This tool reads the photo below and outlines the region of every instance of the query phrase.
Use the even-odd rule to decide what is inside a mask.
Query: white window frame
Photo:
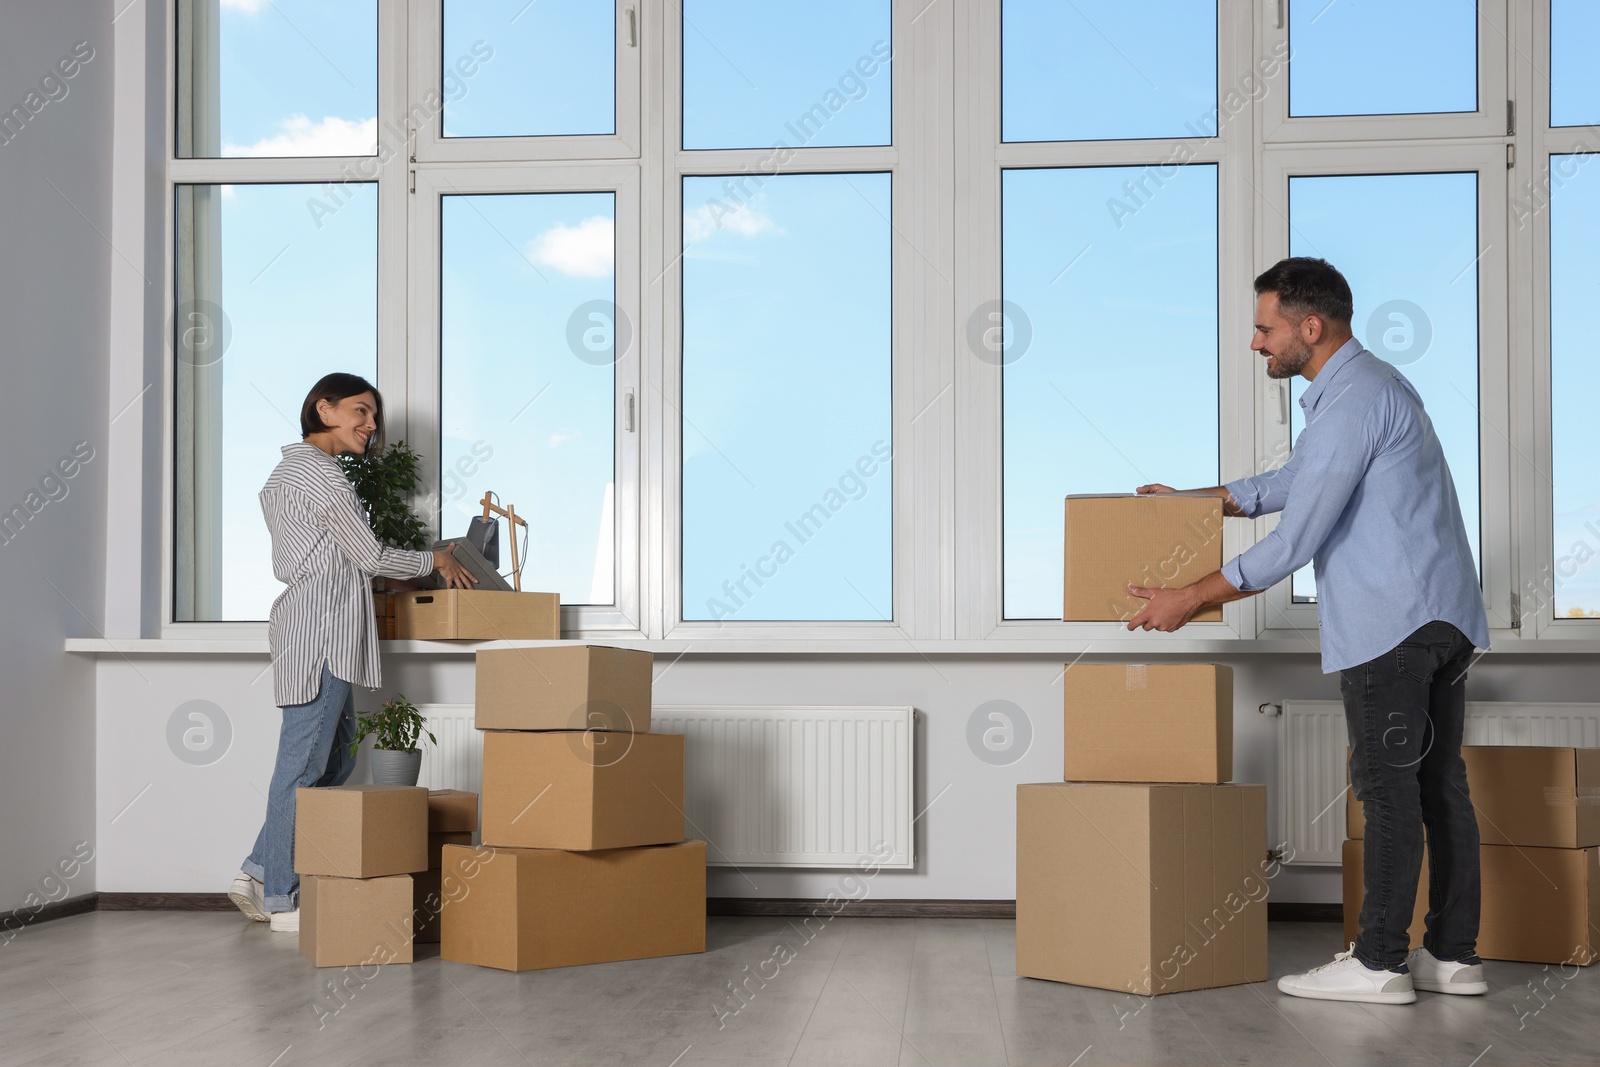
[[[1477,263],[1479,300],[1479,376],[1478,380],[1480,503],[1480,556],[1485,603],[1491,628],[1510,628],[1512,533],[1510,477],[1511,459],[1509,386],[1508,276],[1505,149],[1501,142],[1472,145],[1391,145],[1359,148],[1295,146],[1263,154],[1261,190],[1264,208],[1258,220],[1261,243],[1260,262],[1271,263],[1289,253],[1289,178],[1307,176],[1345,176],[1474,171],[1478,176],[1477,239],[1487,246]],[[1317,605],[1292,603],[1290,578],[1262,594],[1267,615],[1263,635],[1316,632]],[[1288,456],[1290,419],[1263,421],[1263,440],[1267,454]],[[1268,380],[1261,378],[1268,408],[1289,412],[1289,382]],[[1276,527],[1278,515],[1254,519],[1258,540]]]
[[[1288,79],[1284,79],[1284,92],[1269,94],[1263,101],[1263,142],[1269,144],[1304,142],[1409,140],[1446,137],[1491,137],[1505,134],[1507,125],[1508,53],[1511,49],[1506,0],[1477,0],[1477,109],[1472,112],[1300,117],[1289,117]],[[1288,43],[1290,29],[1289,0],[1266,0],[1262,25],[1266,48]]]
[[[415,155],[418,162],[552,161],[565,162],[611,159],[638,159],[641,146],[641,90],[644,17],[639,0],[617,0],[614,21],[615,65],[615,133],[608,135],[582,135],[443,137],[443,109],[427,127],[415,133]],[[410,82],[418,102],[440,93],[443,38],[442,16],[443,0],[409,0],[411,16]]]
[[[1145,633],[1130,636],[1121,622],[1092,623],[1004,619],[1002,420],[1002,370],[964,350],[965,316],[1001,297],[1001,175],[1006,169],[1160,164],[1186,144],[1194,162],[1218,167],[1218,335],[1219,469],[1224,476],[1251,463],[1254,429],[1241,398],[1248,396],[1253,365],[1248,358],[1250,308],[1243,306],[1237,279],[1250,271],[1251,242],[1247,229],[1224,224],[1227,217],[1248,217],[1250,206],[1242,184],[1229,176],[1249,172],[1252,124],[1246,113],[1225,121],[1218,137],[1055,142],[1002,142],[1000,117],[1000,3],[994,0],[972,4],[956,35],[956,94],[965,102],[956,191],[966,202],[988,205],[982,218],[975,212],[957,218],[958,238],[967,250],[961,257],[956,289],[963,294],[955,326],[958,414],[959,516],[957,580],[961,605],[958,636],[1002,646],[1015,644],[1105,647],[1106,642],[1135,640],[1153,652],[1201,641],[1232,641],[1255,635],[1254,605],[1245,600],[1224,606],[1222,622],[1190,624],[1177,634]],[[1238,73],[1254,65],[1249,14],[1236,5],[1218,3],[1218,100]],[[1223,533],[1224,559],[1243,549],[1241,523],[1228,522]]]
[[[1531,366],[1515,379],[1528,379],[1530,394],[1524,399],[1531,410],[1527,435],[1518,441],[1534,462],[1520,466],[1517,514],[1522,519],[1520,600],[1523,639],[1535,638],[1543,642],[1600,642],[1600,619],[1559,619],[1555,599],[1545,591],[1561,552],[1553,541],[1553,351],[1551,331],[1551,213],[1548,206],[1551,157],[1580,153],[1600,154],[1600,125],[1551,127],[1550,68],[1551,26],[1549,0],[1540,0],[1519,13],[1519,37],[1531,46],[1518,52],[1515,63],[1517,99],[1527,101],[1517,134],[1518,161],[1512,184],[1508,224],[1520,277],[1530,280],[1518,295],[1524,335],[1532,335]],[[1524,185],[1530,181],[1543,201],[1542,205]],[[1600,166],[1600,158],[1590,158],[1585,168]],[[1519,226],[1523,208],[1533,209]]]
[[[572,193],[612,193],[615,198],[615,305],[633,324],[643,320],[638,290],[640,217],[639,168],[627,164],[556,166],[532,163],[494,163],[471,167],[418,165],[411,213],[410,274],[410,413],[416,450],[427,457],[421,489],[424,499],[436,499],[439,490],[442,362],[440,322],[442,291],[441,235],[442,197],[453,195]],[[630,429],[627,408],[639,393],[641,344],[635,329],[633,342],[616,358],[613,406],[614,489],[614,605],[562,605],[562,629],[564,633],[638,631],[642,627],[639,588],[640,443],[645,437],[636,404]]]
[[[917,413],[907,397],[939,397],[913,365],[912,354],[928,350],[917,343],[934,325],[926,316],[913,316],[914,284],[926,284],[924,273],[948,272],[942,253],[918,247],[917,234],[926,227],[928,194],[911,183],[920,160],[903,158],[898,146],[800,148],[776,173],[886,173],[891,181],[892,271],[891,349],[892,543],[892,618],[885,621],[685,621],[682,608],[682,331],[681,212],[683,178],[738,174],[770,157],[771,149],[682,150],[681,108],[668,106],[662,128],[663,173],[660,258],[652,271],[661,301],[662,386],[650,399],[662,407],[661,495],[657,502],[660,536],[662,636],[710,644],[720,641],[809,642],[832,641],[873,642],[902,650],[917,639],[940,636],[917,594],[931,592],[913,567],[919,540],[941,525],[938,442],[912,430]],[[893,41],[891,141],[898,141],[928,108],[916,98],[932,93],[933,64],[914,65],[908,45],[916,9],[905,0],[894,0],[890,16]],[[666,101],[682,100],[682,17],[668,17],[662,35]]]

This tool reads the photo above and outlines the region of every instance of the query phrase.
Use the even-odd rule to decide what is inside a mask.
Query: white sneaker
[[[230,900],[252,921],[267,922],[271,918],[264,908],[264,889],[262,883],[242,871],[233,881],[227,894]]]
[[[1460,962],[1440,960],[1427,949],[1419,947],[1408,954],[1407,963],[1415,989],[1455,995],[1486,995],[1488,988],[1481,960],[1474,956],[1474,962]]]
[[[273,913],[270,916],[270,927],[273,932],[298,933],[299,929],[299,908],[290,911]]]
[[[1402,971],[1372,970],[1353,956],[1353,942],[1349,950],[1336,954],[1332,963],[1315,968],[1303,974],[1285,976],[1279,979],[1278,986],[1281,992],[1294,996],[1311,999],[1387,1004],[1410,1004],[1417,1000],[1411,975]]]

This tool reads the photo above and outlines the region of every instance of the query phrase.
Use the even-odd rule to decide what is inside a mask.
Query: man
[[[1348,725],[1351,787],[1365,807],[1364,898],[1358,939],[1329,965],[1279,979],[1279,990],[1298,997],[1376,1003],[1413,1003],[1417,990],[1480,995],[1488,990],[1475,949],[1480,903],[1477,826],[1461,754],[1467,665],[1475,647],[1488,648],[1489,636],[1477,571],[1442,448],[1415,388],[1394,367],[1376,358],[1351,337],[1352,291],[1341,274],[1322,259],[1290,258],[1255,279],[1257,303],[1252,349],[1266,358],[1270,378],[1304,377],[1309,383],[1300,402],[1307,424],[1282,468],[1202,491],[1222,497],[1225,514],[1246,517],[1281,511],[1277,529],[1219,570],[1181,589],[1129,588],[1148,603],[1127,627],[1174,632],[1202,609],[1264,591],[1315,561],[1323,671],[1339,672]],[[1422,947],[1407,951],[1426,829],[1430,866],[1429,907]],[[1166,485],[1146,485],[1139,493],[1172,492]]]

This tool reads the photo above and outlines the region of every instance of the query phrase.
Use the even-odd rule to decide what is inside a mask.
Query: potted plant
[[[427,729],[425,721],[417,707],[401,694],[382,705],[376,712],[362,715],[358,719],[356,735],[350,746],[351,756],[355,755],[362,740],[371,735],[375,736],[375,744],[371,756],[372,779],[375,784],[416,785],[420,772],[421,757],[420,738],[424,735],[437,746],[437,738]]]
[[[385,545],[420,551],[428,547],[425,524],[412,508],[409,500],[419,484],[419,456],[401,440],[382,449],[359,455],[344,453],[337,456],[346,476],[364,506],[370,526],[378,540]],[[379,576],[371,579],[375,593],[374,604],[380,638],[394,638],[394,590],[406,585],[398,580]]]

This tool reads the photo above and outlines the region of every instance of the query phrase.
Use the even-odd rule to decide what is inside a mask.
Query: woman
[[[284,716],[265,820],[252,851],[230,889],[229,897],[251,920],[270,921],[272,931],[298,932],[298,877],[292,869],[297,788],[344,784],[354,768],[349,749],[355,730],[353,686],[380,686],[380,663],[370,577],[417,578],[437,570],[449,586],[466,588],[476,581],[448,552],[413,551],[381,545],[374,537],[357,496],[335,457],[341,453],[363,454],[384,447],[384,421],[381,394],[356,374],[332,373],[317,381],[301,408],[302,442],[287,446],[259,496],[271,535],[274,573],[287,587],[271,606],[269,628],[275,699]]]

